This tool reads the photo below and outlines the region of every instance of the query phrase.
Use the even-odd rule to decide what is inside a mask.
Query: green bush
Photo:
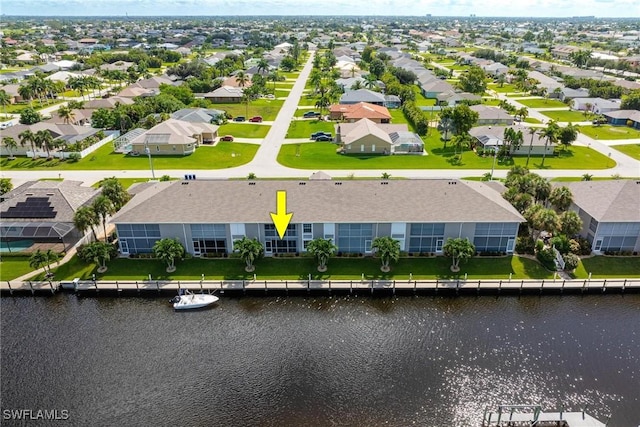
[[[544,243],[542,240],[538,239],[535,243],[535,251],[538,252],[542,251],[544,248]]]
[[[517,237],[515,247],[515,251],[520,254],[535,254],[535,243],[532,237],[527,236],[525,237]]]
[[[556,236],[551,239],[551,242],[554,247],[562,254],[566,254],[570,252],[570,245],[569,240],[566,236],[562,235],[558,236]]]
[[[570,253],[568,253],[562,256],[565,263],[565,270],[570,271],[574,270],[578,267],[580,260],[580,259],[577,255]]]
[[[552,248],[545,248],[537,252],[536,257],[541,264],[546,268],[553,271],[556,269],[555,262],[555,256]]]
[[[68,160],[71,162],[78,162],[81,158],[81,157],[80,153],[76,152],[70,153]]]

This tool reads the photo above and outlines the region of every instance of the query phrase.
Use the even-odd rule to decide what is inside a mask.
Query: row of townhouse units
[[[294,181],[231,181],[197,180],[149,183],[138,188],[134,197],[112,220],[117,229],[121,255],[126,255],[151,252],[154,243],[161,238],[178,238],[189,253],[194,255],[227,254],[233,251],[233,242],[243,237],[256,238],[264,245],[266,255],[304,252],[309,241],[318,238],[332,239],[342,253],[370,254],[374,237],[389,236],[399,241],[403,251],[415,253],[440,253],[447,238],[467,238],[474,243],[478,252],[513,252],[519,224],[525,220],[500,194],[491,184],[481,182],[437,179],[424,180],[341,181],[322,180]],[[269,214],[276,211],[276,191],[287,191],[287,209],[293,216],[284,237],[280,239]]]

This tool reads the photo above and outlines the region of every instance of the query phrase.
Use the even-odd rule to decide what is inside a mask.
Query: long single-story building
[[[573,202],[570,209],[578,213],[583,222],[583,228],[580,234],[592,243],[592,250],[597,253],[608,251],[618,252],[622,251],[631,252],[640,252],[640,180],[609,180],[605,181],[587,181],[562,183],[571,190],[573,197]]]
[[[634,128],[640,129],[640,111],[636,110],[619,110],[617,111],[607,112],[603,114],[609,124],[616,125],[620,126],[629,125]]]
[[[413,132],[409,131],[407,124],[376,123],[366,118],[353,123],[340,123],[335,125],[336,133],[335,143],[341,145],[343,154],[383,154],[387,155],[394,154],[424,154],[424,143],[420,137]]]
[[[207,142],[213,143],[217,136],[217,131],[219,126],[206,123],[191,122],[174,119],[169,119],[148,130],[131,140],[130,145],[131,151],[142,153],[149,149],[151,155],[188,155],[193,153],[200,144]]]
[[[117,229],[121,255],[151,252],[155,242],[162,238],[178,238],[188,252],[196,256],[215,253],[230,253],[233,249],[233,242],[243,237],[256,238],[264,245],[266,255],[304,252],[309,241],[315,238],[333,239],[340,252],[369,254],[374,237],[387,236],[399,240],[402,251],[440,253],[447,238],[469,238],[480,252],[491,251],[513,252],[519,224],[526,220],[497,191],[483,182],[434,179],[432,180],[348,181],[317,180],[299,181],[239,181],[197,180],[150,183],[115,215],[112,221]],[[287,209],[293,216],[283,239],[279,238],[269,214],[276,210],[276,191],[287,191]]]

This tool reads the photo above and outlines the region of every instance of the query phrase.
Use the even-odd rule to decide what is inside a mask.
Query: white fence
[[[98,142],[79,152],[81,158],[85,157],[91,153],[94,152],[106,144],[111,142],[115,138],[119,135],[119,131],[114,131]],[[55,151],[50,153],[51,157],[62,159],[66,159],[70,158],[73,154],[78,152]],[[35,153],[29,149],[26,153],[26,156],[32,158],[35,156],[35,158],[47,158],[47,152],[43,150],[39,149]]]

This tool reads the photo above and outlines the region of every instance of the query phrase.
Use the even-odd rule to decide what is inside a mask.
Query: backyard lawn
[[[334,122],[329,122],[317,120],[292,120],[287,133],[287,138],[309,138],[311,134],[317,131],[322,131],[331,133],[335,135]]]
[[[525,118],[524,122],[528,123],[537,124],[542,124],[541,121],[535,118],[534,118],[529,117]]]
[[[579,122],[590,121],[589,117],[583,114],[582,112],[569,110],[563,111],[557,110],[559,111],[543,111],[540,113],[558,122]]]
[[[318,101],[318,97],[313,95],[307,94],[303,94],[300,99],[299,103],[297,104],[300,106],[315,106],[316,102]]]
[[[95,152],[77,162],[41,159],[33,160],[23,157],[19,157],[14,160],[9,160],[4,156],[0,162],[2,169],[25,170],[53,170],[57,171],[72,170],[149,170],[149,159],[143,155],[135,157],[113,152],[113,148],[110,144],[106,144]],[[250,162],[254,157],[259,145],[255,144],[241,143],[221,142],[214,146],[200,146],[193,155],[183,156],[156,156],[152,157],[155,169],[221,169],[239,166]]]
[[[39,110],[43,108],[51,107],[52,106],[66,101],[62,100],[50,100],[47,102],[41,103],[37,100],[33,100],[31,103],[25,102],[18,103],[14,104],[10,104],[6,106],[1,106],[0,111],[4,114],[19,114],[24,109],[30,106],[36,110]]]
[[[376,279],[408,280],[410,273],[414,279],[441,279],[463,277],[466,272],[468,279],[507,279],[511,273],[513,279],[539,278],[552,278],[552,273],[548,272],[535,261],[523,258],[509,256],[498,258],[473,258],[466,263],[462,263],[459,275],[450,272],[451,259],[446,257],[424,258],[402,258],[396,263],[392,263],[392,270],[388,273],[381,273],[379,259],[370,257],[362,258],[333,258],[329,260],[327,273],[318,273],[315,260],[310,257],[288,258],[263,258],[255,263],[257,280],[282,279],[307,279],[311,273],[313,279],[337,279],[360,280],[363,273],[366,280]],[[238,258],[222,259],[205,259],[195,258],[176,262],[177,271],[170,275],[165,272],[166,264],[156,260],[149,260],[118,258],[108,262],[108,270],[103,274],[96,273],[96,277],[103,280],[146,280],[150,273],[153,279],[199,280],[203,273],[208,280],[228,280],[253,279],[253,273],[249,274],[244,271],[244,262]],[[53,271],[57,280],[71,280],[76,277],[83,279],[90,279],[96,265],[86,264],[74,257],[69,265],[64,265]]]
[[[270,125],[255,124],[247,122],[242,123],[238,123],[230,121],[226,124],[221,125],[218,131],[218,135],[232,135],[239,138],[264,138],[270,129]]]
[[[2,256],[0,263],[0,280],[5,281],[14,279],[34,270],[29,266],[29,256]]]
[[[222,110],[234,117],[237,116],[244,116],[248,118],[255,116],[262,116],[264,120],[271,121],[275,119],[282,106],[284,101],[282,100],[256,99],[258,100],[251,101],[247,109],[246,103],[226,103],[228,104],[215,103],[211,104],[211,108]]]
[[[118,178],[116,179],[120,182],[124,189],[127,189],[136,183],[144,183],[149,181],[149,178]],[[92,187],[97,188],[100,186],[100,180],[92,185]]]
[[[589,273],[592,272],[592,278],[633,278],[640,277],[640,257],[623,257],[601,256],[596,256],[588,258],[584,258],[574,273],[574,277],[584,279],[589,278]]]
[[[625,126],[617,126],[606,125],[602,126],[581,126],[579,129],[580,132],[594,139],[606,140],[627,139],[633,139],[640,138],[640,130]]]
[[[492,90],[498,93],[511,93],[518,92],[518,90],[515,86],[511,84],[505,83],[501,88],[499,84],[497,84],[492,83],[487,85],[487,89]]]
[[[436,104],[436,99],[429,99],[424,97],[421,92],[419,87],[416,85],[412,85],[412,88],[415,94],[415,104],[418,106],[435,106]]]
[[[558,108],[567,107],[567,104],[560,101],[554,99],[538,98],[533,98],[531,99],[516,99],[514,100],[526,106],[532,108]]]
[[[337,145],[322,143],[283,144],[278,156],[278,162],[284,166],[301,169],[341,169],[348,170],[381,169],[385,170],[400,169],[481,169],[490,172],[493,161],[493,156],[479,157],[474,152],[467,150],[462,154],[460,164],[456,165],[452,163],[455,154],[454,149],[449,145],[445,149],[437,131],[431,129],[429,137],[424,138],[428,156],[420,156],[398,155],[393,156],[375,155],[345,155],[336,153]],[[606,169],[614,166],[614,162],[607,157],[587,147],[572,147],[567,150],[557,150],[557,156],[546,157],[544,169]],[[527,157],[517,157],[512,160],[500,161],[495,164],[496,169],[508,169],[515,165],[525,165]],[[532,157],[529,163],[531,169],[541,168],[542,157]]]
[[[625,144],[621,145],[617,145],[609,146],[637,160],[640,160],[640,144]]]

